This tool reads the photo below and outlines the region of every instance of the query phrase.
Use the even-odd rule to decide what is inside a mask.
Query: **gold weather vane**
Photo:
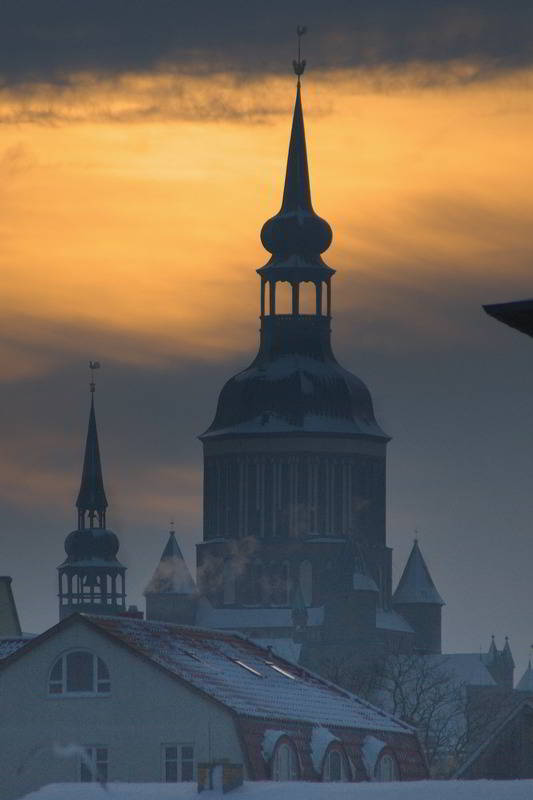
[[[90,383],[90,391],[92,395],[95,391],[95,380],[94,371],[100,368],[100,362],[96,361],[89,361],[89,366],[91,378]]]
[[[307,27],[298,25],[296,30],[298,39],[298,60],[293,60],[293,67],[294,71],[298,78],[298,87],[300,84],[300,77],[303,73],[306,65],[305,59],[301,60],[301,38],[307,31]]]

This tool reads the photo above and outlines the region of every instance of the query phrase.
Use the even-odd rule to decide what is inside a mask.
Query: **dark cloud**
[[[333,0],[327,4],[313,0],[288,3],[284,0],[257,2],[207,0],[199,3],[156,0],[6,0],[0,4],[0,74],[5,85],[47,81],[68,83],[73,74],[85,71],[114,75],[126,71],[151,71],[162,67],[200,74],[222,71],[258,76],[269,73],[285,73],[295,51],[295,25],[304,22],[310,29],[306,50],[314,68],[326,69],[375,65],[395,66],[417,61],[443,63],[464,59],[489,63],[492,69],[506,69],[532,62],[533,5],[527,0],[424,0]]]

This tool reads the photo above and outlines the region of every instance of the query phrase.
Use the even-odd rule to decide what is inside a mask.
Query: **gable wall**
[[[162,743],[195,743],[195,761],[207,761],[211,757],[224,757],[242,763],[243,758],[233,719],[229,712],[166,675],[151,664],[81,623],[75,623],[54,635],[0,671],[0,747],[2,800],[9,800],[47,783],[79,780],[79,757],[64,758],[53,754],[53,745],[107,745],[109,752],[109,780],[156,782],[162,779]],[[48,674],[57,657],[66,651],[79,648],[89,649],[106,662],[111,677],[111,695],[97,697],[48,697]]]

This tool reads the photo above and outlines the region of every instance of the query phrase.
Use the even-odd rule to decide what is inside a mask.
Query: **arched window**
[[[286,315],[292,313],[292,287],[290,283],[283,281],[278,281],[276,284],[276,315]]]
[[[101,658],[88,651],[79,650],[69,652],[60,656],[54,664],[50,672],[48,686],[49,695],[79,695],[110,694],[110,676],[107,666]]]
[[[278,744],[274,753],[272,776],[274,781],[290,781],[299,779],[300,773],[298,759],[295,747],[291,742],[285,740]]]
[[[312,565],[310,561],[306,560],[300,564],[299,577],[300,586],[305,603],[308,607],[312,605],[313,596],[312,573]]]
[[[226,605],[234,604],[236,600],[235,583],[235,577],[232,564],[230,559],[226,559],[224,562],[223,571],[223,603]]]
[[[332,782],[345,782],[350,781],[351,777],[349,768],[346,757],[339,747],[330,747],[324,759],[322,778],[323,781]]]
[[[315,284],[311,282],[301,282],[299,285],[299,306],[300,314],[311,315],[316,315],[316,295],[317,293]]]
[[[387,754],[382,755],[377,764],[375,770],[375,776],[378,781],[384,782],[397,781],[399,778],[397,765],[395,760],[392,755]]]

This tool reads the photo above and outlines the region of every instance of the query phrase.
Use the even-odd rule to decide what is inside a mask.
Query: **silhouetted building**
[[[376,420],[371,396],[363,381],[339,365],[331,349],[332,281],[335,272],[321,258],[333,239],[330,225],[316,214],[312,206],[299,78],[298,82],[281,210],[264,224],[260,239],[272,257],[260,270],[260,350],[251,365],[228,381],[220,393],[214,421],[200,438],[204,449],[204,539],[197,547],[197,593],[171,536],[172,559],[166,551],[147,592],[147,618],[192,622],[207,627],[240,630],[317,669],[323,661],[350,653],[364,659],[386,645],[435,653],[441,651],[441,600],[416,543],[393,602],[390,549],[386,541],[386,449],[389,439]],[[169,563],[187,581],[179,591],[166,581]],[[288,296],[286,307],[279,306],[282,291]]]
[[[66,560],[58,567],[59,587],[59,615],[61,620],[75,611],[80,612],[117,615],[126,611],[125,568],[116,558],[120,543],[116,534],[106,528],[106,512],[108,504],[104,488],[94,406],[94,383],[91,383],[91,403],[81,483],[76,504],[78,527],[65,538]]]
[[[11,586],[12,582],[12,577],[3,575],[5,576],[0,576],[0,638],[7,637],[17,637],[21,635],[21,629],[17,610]]]
[[[146,618],[183,624],[193,624],[196,618],[197,602],[197,590],[175,537],[175,532],[171,529],[168,541],[164,549],[159,563],[144,593],[146,598]]]
[[[487,314],[517,330],[533,337],[533,299],[488,305],[482,306]]]

